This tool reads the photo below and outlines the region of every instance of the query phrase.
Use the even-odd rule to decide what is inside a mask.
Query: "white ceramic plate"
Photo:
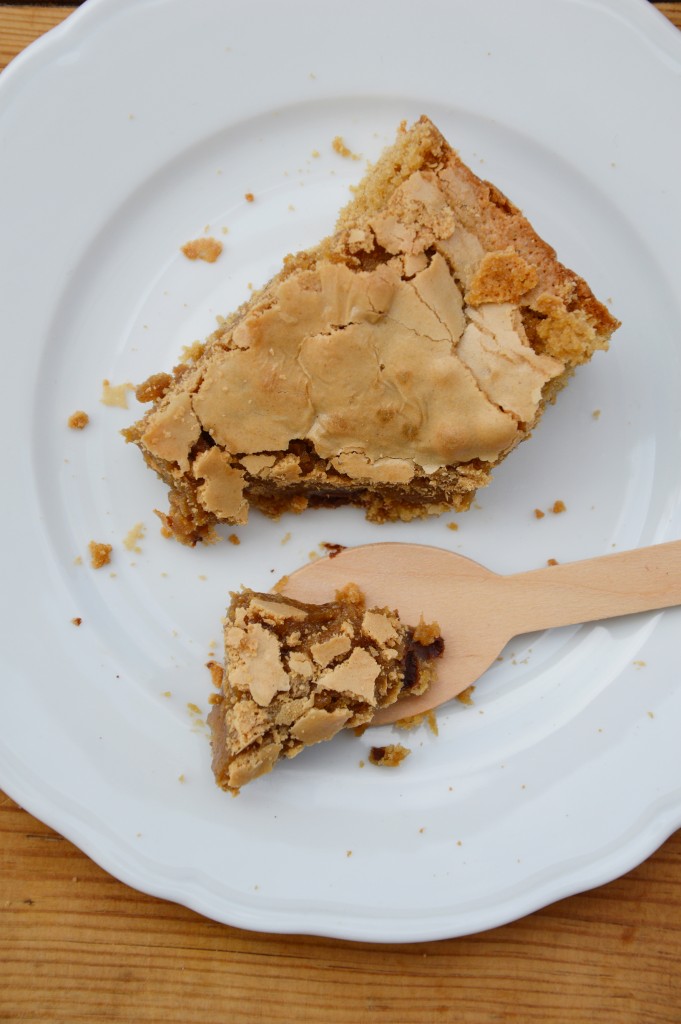
[[[267,588],[326,541],[349,544],[398,539],[452,547],[504,573],[680,537],[681,421],[679,120],[681,37],[642,0],[463,0],[310,2],[94,0],[22,55],[0,80],[0,191],[4,444],[2,671],[0,698],[0,782],[14,797],[127,883],[241,927],[386,941],[432,939],[485,929],[615,877],[641,861],[681,824],[681,689],[678,684],[679,610],[524,638],[515,642],[475,692],[475,704],[440,711],[438,738],[426,730],[409,737],[412,755],[396,772],[360,766],[370,745],[392,736],[390,728],[317,747],[231,798],[213,786],[204,716],[211,687],[206,669],[230,587]],[[152,508],[164,506],[164,489],[118,432],[139,413],[100,405],[101,381],[137,381],[176,362],[180,352],[275,271],[284,253],[312,243],[330,229],[351,185],[394,134],[399,121],[428,113],[472,166],[503,189],[624,322],[611,350],[582,371],[453,532],[448,517],[410,525],[372,526],[357,511],[319,512],[273,522],[254,514],[239,544],[189,550],[162,538]],[[217,264],[188,263],[178,246],[207,230],[226,245]],[[90,538],[114,544],[112,565],[95,573],[86,563]],[[140,520],[147,528],[138,553],[126,550],[122,540]],[[92,423],[81,434],[65,426],[75,409],[89,411]],[[339,134],[362,160],[343,159],[330,146]],[[568,512],[534,518],[560,498]]]

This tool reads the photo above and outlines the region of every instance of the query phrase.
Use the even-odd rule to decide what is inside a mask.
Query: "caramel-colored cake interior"
[[[138,389],[138,398],[153,403],[147,415],[124,433],[170,488],[169,510],[161,515],[168,533],[189,544],[210,538],[217,523],[244,524],[252,506],[271,516],[318,506],[358,505],[372,521],[401,520],[468,508],[477,489],[489,482],[493,468],[528,434],[577,366],[605,347],[618,323],[580,277],[564,267],[515,206],[495,186],[474,176],[425,116],[410,129],[401,128],[396,141],[369,171],[339,218],[335,234],[315,248],[287,258],[279,275],[217,328],[198,355],[169,374],[157,373]]]
[[[445,648],[437,626],[420,624],[414,629],[401,623],[396,612],[386,608],[366,608],[362,593],[351,584],[332,602],[320,605],[306,604],[271,593],[258,593],[245,589],[233,596],[225,621],[225,660],[221,690],[210,712],[214,775],[219,786],[235,793],[249,781],[271,770],[278,760],[295,756],[305,747],[334,737],[341,729],[368,725],[377,709],[388,706],[404,695],[423,694],[433,676],[432,662]]]

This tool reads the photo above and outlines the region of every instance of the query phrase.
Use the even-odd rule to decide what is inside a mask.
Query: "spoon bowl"
[[[681,604],[681,540],[646,548],[509,575],[500,575],[461,555],[431,546],[387,542],[349,548],[310,563],[288,576],[277,589],[282,594],[311,604],[333,600],[337,591],[352,581],[364,592],[368,606],[386,606],[396,609],[403,621],[416,625],[422,616],[426,622],[437,621],[446,645],[438,664],[437,678],[422,697],[407,697],[376,714],[372,724],[379,725],[435,708],[456,696],[479,679],[514,636],[556,626],[571,625]]]

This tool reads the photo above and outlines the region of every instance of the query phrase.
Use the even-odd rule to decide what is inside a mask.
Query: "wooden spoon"
[[[368,605],[396,608],[404,622],[438,621],[445,641],[445,651],[438,665],[438,678],[422,698],[406,698],[377,714],[372,724],[383,724],[439,706],[473,684],[497,658],[506,644],[515,636],[552,627],[577,624],[681,604],[681,540],[664,544],[506,576],[496,574],[466,557],[435,547],[402,543],[380,543],[351,548],[313,562],[292,573],[276,590],[301,601],[317,603],[333,600],[337,590],[352,581],[365,593]]]

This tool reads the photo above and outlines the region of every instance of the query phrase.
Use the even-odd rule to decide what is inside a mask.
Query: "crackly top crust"
[[[213,767],[219,786],[234,791],[270,769],[279,758],[296,756],[304,747],[333,737],[343,728],[365,725],[377,709],[392,704],[406,687],[411,695],[423,692],[431,678],[425,662],[443,651],[438,626],[429,626],[419,642],[413,639],[414,630],[402,624],[396,612],[386,608],[365,609],[363,594],[351,584],[330,603],[312,606],[279,595],[256,593],[247,589],[233,595],[225,622],[225,664],[222,692],[211,712]]]
[[[606,344],[617,323],[580,277],[563,267],[521,214],[495,187],[477,178],[459,159],[429,120],[422,117],[377,163],[339,218],[337,234],[313,250],[288,259],[282,272],[213,335],[195,366],[189,366],[139,426],[140,443],[148,454],[196,480],[201,505],[220,520],[246,522],[248,507],[243,495],[248,475],[292,481],[301,473],[294,455],[284,454],[293,440],[307,440],[331,467],[351,479],[367,482],[408,484],[414,477],[475,460],[493,465],[527,433],[539,415],[548,386]],[[195,449],[202,434],[215,444],[208,451]]]

